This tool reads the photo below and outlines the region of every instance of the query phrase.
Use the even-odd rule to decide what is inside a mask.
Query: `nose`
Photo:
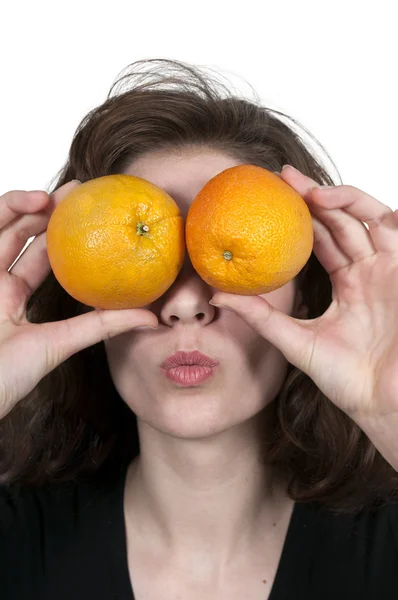
[[[215,290],[206,284],[199,276],[194,269],[188,257],[185,260],[184,266],[176,280],[169,290],[159,299],[160,303],[160,322],[170,327],[186,324],[204,326],[208,324],[215,318],[216,310],[209,302]]]

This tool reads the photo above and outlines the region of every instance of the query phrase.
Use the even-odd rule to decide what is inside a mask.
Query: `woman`
[[[68,160],[51,192],[6,192],[0,202],[0,342],[1,471],[0,540],[0,598],[37,599],[188,599],[396,598],[398,591],[398,329],[396,316],[398,295],[398,213],[356,188],[334,182],[283,114],[229,94],[226,88],[194,67],[170,61],[136,62],[120,81],[132,82],[127,90],[113,93],[83,120],[73,140]],[[226,168],[247,162],[275,171],[304,197],[312,213],[315,233],[314,251],[303,271],[285,286],[261,297],[232,296],[211,288],[195,273],[188,259],[175,283],[156,303],[142,309],[103,312],[78,303],[61,288],[51,273],[45,246],[45,229],[53,209],[71,188],[95,177],[120,172],[145,178],[167,191],[176,200],[184,217],[195,195],[210,179]],[[182,351],[197,360],[200,352],[214,360],[212,378],[187,386],[167,378],[165,369],[171,356]],[[27,239],[35,235],[35,240],[15,262]]]

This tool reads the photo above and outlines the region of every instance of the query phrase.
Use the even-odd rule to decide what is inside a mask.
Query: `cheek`
[[[121,358],[125,355],[130,352],[131,348],[134,347],[134,341],[133,334],[125,333],[104,341],[105,350],[109,360],[110,359],[113,361]]]
[[[289,363],[281,352],[245,322],[232,312],[227,312],[225,316],[225,335],[229,338],[225,341],[228,345],[228,355],[232,359],[226,376],[229,381],[225,382],[226,388],[230,387],[239,398],[246,398],[246,404],[249,411],[258,412],[273,400],[279,392],[286,377]],[[274,305],[280,310],[290,308],[291,303],[281,303],[280,295],[274,294]]]
[[[292,314],[294,306],[295,297],[296,291],[296,285],[294,280],[289,282],[280,288],[268,293],[261,296],[269,302],[272,306],[278,310],[287,314]]]
[[[147,368],[153,353],[144,342],[140,334],[126,333],[111,339],[104,342],[108,366],[111,378],[116,389],[121,398],[123,399],[133,412],[140,412],[139,408],[141,400],[144,398],[151,375]]]
[[[130,332],[126,332],[111,339],[104,341],[105,351],[110,372],[115,385],[118,389],[119,382],[127,378],[130,372],[130,377],[133,370],[132,365],[134,365],[135,357],[140,355],[140,334]]]

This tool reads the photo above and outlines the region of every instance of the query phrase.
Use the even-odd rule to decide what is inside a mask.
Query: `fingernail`
[[[211,304],[213,306],[224,309],[225,310],[232,311],[233,313],[233,310],[227,306],[220,304],[213,303],[210,299],[209,304]]]
[[[157,327],[146,325],[148,326],[141,326],[135,327],[135,330],[154,330],[158,328],[158,326],[155,326]]]
[[[81,184],[82,182],[81,181],[77,179],[74,179],[70,181],[76,183],[77,183]]]
[[[289,167],[295,170],[296,171],[298,171],[298,169],[297,169],[291,165],[289,164],[285,164],[285,166],[284,164],[282,168],[281,172],[282,171],[287,167]]]

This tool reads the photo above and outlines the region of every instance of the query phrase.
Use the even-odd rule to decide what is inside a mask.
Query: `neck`
[[[140,455],[131,465],[127,478],[125,498],[126,524],[134,529],[134,534],[159,547],[164,547],[171,555],[191,551],[217,556],[220,562],[228,562],[238,546],[244,552],[265,531],[272,531],[285,509],[293,503],[287,498],[284,485],[272,470],[263,464],[263,443],[258,420],[253,420],[228,431],[205,439],[188,440],[173,438],[162,433],[139,421],[140,445]]]

